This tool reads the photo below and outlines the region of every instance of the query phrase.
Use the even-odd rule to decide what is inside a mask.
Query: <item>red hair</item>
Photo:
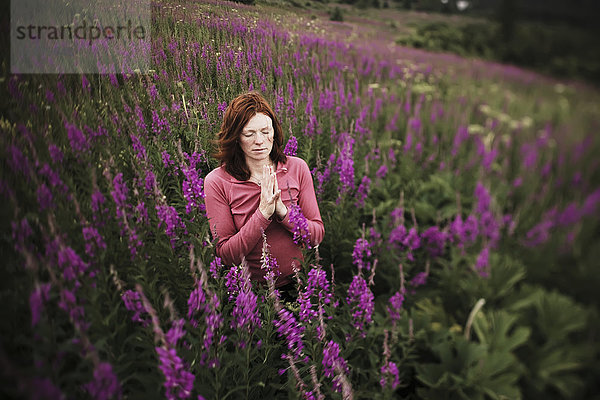
[[[274,130],[273,146],[270,155],[271,160],[277,165],[278,162],[284,163],[288,160],[283,152],[283,132],[279,121],[269,104],[262,95],[255,91],[251,91],[237,96],[228,106],[225,112],[222,125],[216,140],[218,150],[214,157],[218,159],[225,168],[228,173],[239,180],[244,181],[250,179],[250,171],[246,163],[245,156],[240,146],[239,139],[243,129],[252,117],[259,113],[263,113],[271,118]]]

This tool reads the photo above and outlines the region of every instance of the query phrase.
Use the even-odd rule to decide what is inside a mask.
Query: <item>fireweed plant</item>
[[[278,398],[326,399],[447,398],[588,398],[598,391],[598,271],[600,183],[597,140],[599,94],[582,84],[557,82],[516,68],[394,46],[387,30],[374,35],[373,26],[357,21],[342,24],[266,8],[211,0],[204,2],[156,2],[153,6],[153,40],[149,52],[153,68],[145,73],[132,72],[83,75],[1,75],[0,195],[3,200],[2,336],[0,352],[2,398],[185,399]],[[204,205],[203,179],[218,163],[209,155],[229,100],[248,89],[263,92],[289,130],[284,153],[304,158],[310,167],[326,233],[323,243],[310,249],[306,221],[298,204],[289,210],[304,257],[293,279],[299,294],[295,303],[284,302],[275,287],[278,265],[263,241],[264,282],[250,282],[247,265],[226,265],[216,256]],[[359,33],[347,35],[349,25]]]

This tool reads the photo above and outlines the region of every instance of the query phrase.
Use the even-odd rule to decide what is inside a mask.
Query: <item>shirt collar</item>
[[[279,162],[276,169],[276,174],[284,174],[288,172],[288,167],[287,169],[286,164]],[[251,181],[241,181],[230,175],[229,177],[229,181],[235,183],[247,183]]]

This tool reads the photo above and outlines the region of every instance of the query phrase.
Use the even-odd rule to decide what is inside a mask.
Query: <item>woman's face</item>
[[[273,146],[274,130],[272,123],[272,119],[268,116],[262,113],[258,113],[253,116],[242,130],[240,137],[240,146],[246,158],[246,162],[261,161],[268,159]]]

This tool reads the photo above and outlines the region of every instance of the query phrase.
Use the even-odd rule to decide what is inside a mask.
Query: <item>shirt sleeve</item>
[[[214,238],[217,238],[216,250],[217,256],[221,257],[225,264],[240,264],[243,257],[251,252],[251,251],[262,238],[262,232],[267,229],[271,221],[263,216],[258,207],[244,226],[237,232],[231,212],[231,208],[226,195],[227,186],[224,180],[212,174],[206,176],[204,184],[205,200],[206,210],[211,232]]]
[[[310,242],[312,246],[318,245],[322,241],[324,234],[324,225],[322,221],[315,193],[313,179],[307,164],[304,160],[298,158],[298,180],[300,187],[298,197],[298,203],[303,214],[307,219],[310,236]],[[294,228],[293,224],[289,219],[289,209],[281,223],[288,231],[293,232]]]

